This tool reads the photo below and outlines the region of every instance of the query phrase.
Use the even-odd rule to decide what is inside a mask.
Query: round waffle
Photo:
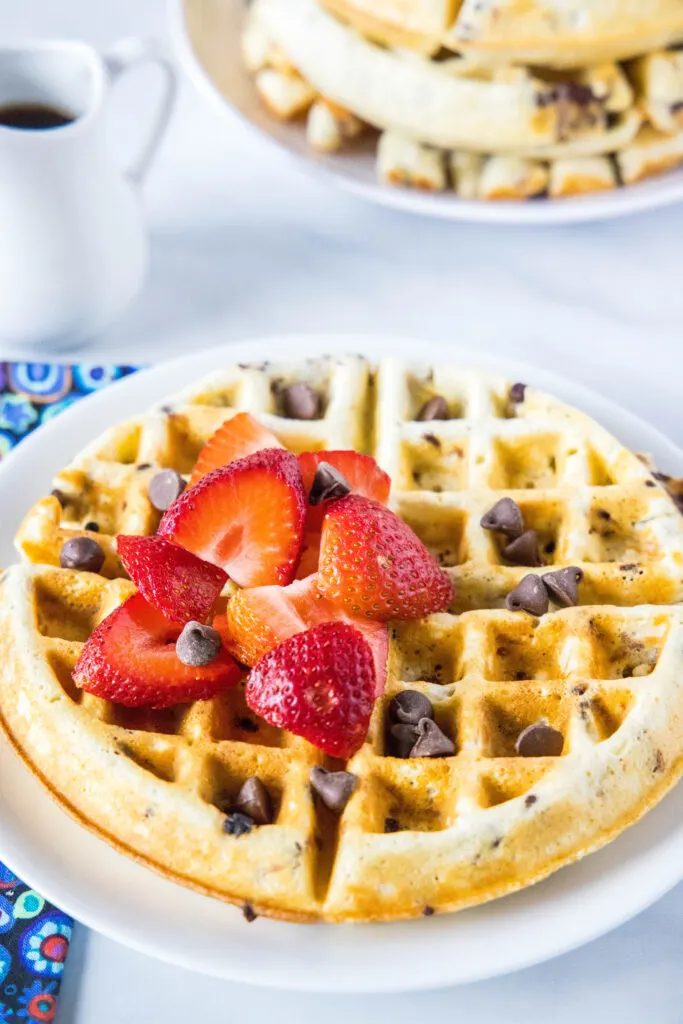
[[[4,574],[0,588],[0,722],[16,749],[61,804],[106,840],[176,881],[264,913],[296,920],[384,920],[457,909],[525,886],[607,842],[661,797],[682,772],[683,516],[647,467],[588,417],[529,387],[521,402],[510,401],[510,382],[445,366],[415,368],[390,359],[375,370],[357,356],[281,367],[271,365],[232,367],[136,420],[117,426],[88,447],[55,481],[62,498],[46,497],[29,513],[16,539],[23,560]],[[374,453],[393,479],[392,503],[454,579],[457,593],[449,613],[392,626],[387,691],[376,707],[367,741],[347,765],[360,781],[341,818],[334,817],[314,799],[308,779],[312,765],[329,763],[318,749],[253,717],[239,687],[209,701],[162,711],[127,709],[82,693],[70,677],[79,653],[95,625],[134,590],[114,554],[118,532],[154,533],[159,519],[147,496],[150,474],[163,467],[189,475],[199,451],[214,429],[237,409],[251,411],[295,451],[350,447]],[[537,535],[549,567],[581,566],[580,605],[535,617],[505,609],[505,597],[526,573],[546,571],[509,564],[495,535],[480,528],[480,517],[502,496],[512,497]],[[386,736],[390,697],[407,687],[429,695],[438,725],[456,745],[452,757],[400,759],[390,755]],[[253,775],[263,780],[275,807],[275,822],[238,837],[224,834],[222,805]],[[94,520],[107,557],[101,575],[58,568],[60,546]],[[285,418],[280,403],[282,383],[305,380],[324,397],[321,419],[305,422]],[[564,736],[561,756],[520,757],[515,746],[521,731],[543,719]],[[436,394],[447,399],[450,419],[420,423],[417,413]]]
[[[443,46],[495,62],[547,64],[558,67],[571,67],[604,60],[626,59],[655,48],[680,42],[683,37],[683,13],[677,0],[599,0],[590,4],[550,0],[406,0],[320,0],[330,11],[369,37],[384,45],[409,47],[425,53],[433,53]]]

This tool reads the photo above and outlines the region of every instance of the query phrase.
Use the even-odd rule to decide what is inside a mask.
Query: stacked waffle
[[[558,0],[463,0],[261,0],[256,0],[248,12],[242,50],[261,97],[273,114],[286,119],[306,117],[310,146],[324,153],[340,149],[362,134],[379,133],[377,164],[381,181],[438,191],[450,188],[465,199],[516,199],[569,196],[629,185],[683,163],[683,54],[675,48],[683,39],[683,8],[677,0],[563,3]]]
[[[683,518],[658,477],[590,418],[533,389],[446,366],[414,367],[391,359],[375,369],[359,357],[290,364],[233,367],[98,439],[55,479],[56,490],[30,510],[17,539],[22,563],[5,572],[0,587],[0,723],[21,756],[63,806],[102,837],[170,878],[211,895],[245,904],[245,910],[300,920],[384,920],[464,907],[527,885],[611,839],[663,795],[683,770]],[[248,411],[293,452],[353,447],[373,455],[392,476],[391,505],[418,535],[455,586],[449,611],[408,622],[390,623],[386,687],[375,704],[367,736],[355,753],[341,760],[255,714],[241,682],[207,699],[163,708],[131,707],[82,690],[73,671],[96,626],[136,591],[115,551],[117,534],[156,534],[161,514],[153,480],[189,478],[206,443],[239,410]],[[66,568],[64,554],[81,537],[100,556]],[[244,806],[248,791],[251,826],[238,829],[225,807]],[[353,780],[344,797],[320,793],[321,779]],[[316,397],[305,409],[282,401],[296,384]],[[545,596],[529,601],[530,582]],[[415,743],[415,715],[425,732]]]

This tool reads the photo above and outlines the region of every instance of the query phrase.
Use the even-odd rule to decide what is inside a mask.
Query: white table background
[[[501,229],[432,222],[372,207],[312,181],[233,119],[216,116],[184,80],[176,116],[145,189],[152,235],[152,269],[146,289],[123,319],[90,346],[91,358],[150,363],[188,350],[195,330],[214,331],[215,341],[300,330],[399,333],[480,346],[550,367],[609,394],[683,442],[681,394],[683,303],[683,206],[609,223],[561,229]],[[520,974],[444,992],[395,997],[303,996],[254,989],[205,978],[147,959],[82,928],[77,934],[64,986],[58,1024],[143,1024],[245,1020],[258,1024],[277,1016],[281,1024],[411,1022],[431,1017],[491,1024],[600,1022],[678,1024],[683,1020],[683,886],[638,919],[581,950]],[[0,41],[37,36],[81,37],[103,47],[126,33],[165,34],[164,0],[0,0]],[[155,75],[141,70],[119,86],[111,105],[112,138],[122,155],[133,151],[156,93]]]

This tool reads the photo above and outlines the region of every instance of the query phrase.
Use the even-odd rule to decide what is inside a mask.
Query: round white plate
[[[45,895],[84,923],[144,952],[193,969],[236,980],[307,991],[391,991],[443,986],[486,978],[542,961],[591,940],[647,907],[683,877],[683,786],[604,850],[518,894],[454,915],[390,925],[340,926],[298,926],[262,919],[248,926],[237,909],[176,886],[117,853],[73,821],[53,803],[4,740],[0,738],[0,858]],[[10,541],[24,511],[51,487],[51,478],[87,442],[107,427],[146,408],[220,366],[239,361],[287,358],[331,352],[363,352],[372,358],[393,354],[452,362],[490,370],[543,387],[596,417],[632,448],[651,452],[662,469],[683,475],[683,452],[638,418],[579,386],[520,364],[423,341],[389,338],[309,336],[246,342],[194,354],[132,376],[80,402],[25,440],[0,466],[1,566],[15,559]]]
[[[245,68],[240,49],[240,38],[246,0],[167,0],[172,40],[186,70],[200,92],[223,116],[235,112],[271,142],[292,156],[313,174],[332,181],[346,190],[383,205],[445,219],[487,223],[543,225],[571,223],[608,219],[659,207],[683,200],[683,170],[672,172],[639,184],[602,193],[560,200],[529,202],[499,201],[491,202],[462,200],[452,193],[432,194],[415,190],[380,185],[376,180],[374,143],[329,155],[316,154],[308,147],[302,122],[281,122],[266,111],[254,88],[252,77]],[[192,7],[194,29],[189,31],[186,16]]]

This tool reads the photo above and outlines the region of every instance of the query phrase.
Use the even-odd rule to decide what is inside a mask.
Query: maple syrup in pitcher
[[[75,115],[65,110],[52,105],[35,102],[13,103],[0,105],[0,125],[16,129],[29,130],[46,130],[59,128],[72,123],[76,119]]]

